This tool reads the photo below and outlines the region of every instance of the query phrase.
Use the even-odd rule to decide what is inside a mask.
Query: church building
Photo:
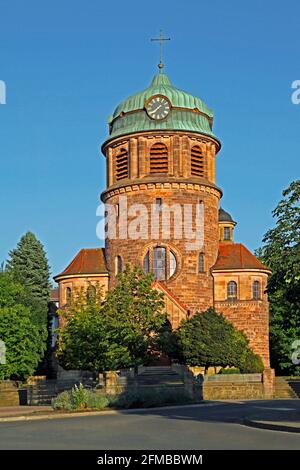
[[[269,365],[269,315],[266,288],[270,272],[243,244],[234,242],[234,231],[236,223],[228,212],[220,207],[222,192],[216,181],[216,161],[222,144],[213,131],[213,113],[201,99],[174,86],[160,64],[159,71],[148,88],[127,98],[117,106],[109,122],[109,134],[102,146],[102,152],[106,160],[107,184],[101,195],[101,199],[114,213],[115,221],[118,228],[116,236],[106,236],[105,248],[81,249],[65,270],[54,277],[59,287],[59,303],[61,307],[68,305],[73,290],[80,287],[91,288],[99,283],[106,291],[115,285],[117,275],[127,263],[140,266],[145,272],[152,272],[155,278],[154,286],[164,294],[165,306],[172,328],[178,328],[181,322],[196,313],[213,307],[246,334],[254,351],[260,355],[267,369]],[[184,237],[175,236],[179,223],[172,209],[188,207],[199,208],[203,223],[202,229],[203,243],[188,243]],[[154,227],[143,227],[140,238],[124,232],[122,212],[126,200],[128,224],[138,216],[130,208],[142,208],[149,214],[158,213]],[[160,216],[164,208],[172,208],[169,230],[164,231],[164,222]],[[188,220],[183,220],[183,224],[196,233],[197,214]]]

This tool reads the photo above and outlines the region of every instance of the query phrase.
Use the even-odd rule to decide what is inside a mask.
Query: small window
[[[118,274],[122,272],[123,270],[123,262],[121,256],[118,255],[116,259],[116,274]]]
[[[253,290],[253,298],[254,300],[258,300],[261,299],[261,289],[260,282],[258,281],[254,281],[253,284],[252,288]]]
[[[233,300],[237,299],[237,283],[234,281],[230,281],[227,285],[227,297],[229,300]]]
[[[72,296],[72,289],[69,287],[67,287],[66,290],[66,304],[69,305],[70,305]]]
[[[204,156],[202,150],[200,146],[197,145],[192,147],[191,152],[191,174],[195,176],[204,177],[205,177],[205,165]]]
[[[227,241],[231,239],[231,232],[230,227],[224,227],[224,240],[228,240]]]
[[[87,301],[89,302],[93,300],[94,298],[95,300],[96,294],[96,287],[92,285],[89,285],[87,289],[86,298],[87,296]]]
[[[116,180],[118,181],[125,178],[128,178],[129,174],[128,173],[128,153],[126,149],[122,148],[121,148],[119,152],[116,156]]]
[[[162,198],[156,198],[155,202],[156,206],[158,209],[161,208],[162,204],[163,203]]]
[[[156,143],[151,147],[150,152],[150,173],[168,173],[168,150],[166,146],[162,143]]]
[[[204,259],[204,254],[202,253],[200,253],[198,259],[198,271],[199,273],[203,273],[205,272]]]

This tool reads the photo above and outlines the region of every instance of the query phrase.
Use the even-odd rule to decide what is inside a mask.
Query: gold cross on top
[[[164,66],[162,58],[162,54],[163,46],[164,41],[170,41],[171,38],[164,38],[162,32],[162,30],[160,30],[160,33],[159,38],[151,38],[151,41],[159,41],[160,45],[160,61],[158,65],[158,67],[161,74]]]

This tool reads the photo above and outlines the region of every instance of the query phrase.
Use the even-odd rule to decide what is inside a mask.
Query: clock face
[[[162,96],[154,96],[146,105],[146,109],[147,113],[151,119],[153,119],[158,120],[163,119],[169,114],[170,110],[170,103],[168,99]]]

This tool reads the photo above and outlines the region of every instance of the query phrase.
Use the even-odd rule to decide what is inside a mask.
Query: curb
[[[269,430],[293,433],[300,433],[300,424],[298,427],[285,425],[278,423],[271,423],[264,421],[260,421],[252,420],[244,417],[243,424],[249,427],[252,427],[261,429],[265,429]]]
[[[127,413],[147,412],[163,410],[180,409],[190,407],[196,407],[203,406],[210,407],[219,405],[220,403],[204,403],[185,405],[180,405],[178,406],[174,405],[162,407],[128,409],[110,410],[96,411],[84,412],[62,413],[57,413],[53,412],[48,414],[34,415],[9,416],[0,418],[0,422],[20,422],[25,421],[48,420],[59,419],[84,417],[91,416],[114,415],[122,414]]]

